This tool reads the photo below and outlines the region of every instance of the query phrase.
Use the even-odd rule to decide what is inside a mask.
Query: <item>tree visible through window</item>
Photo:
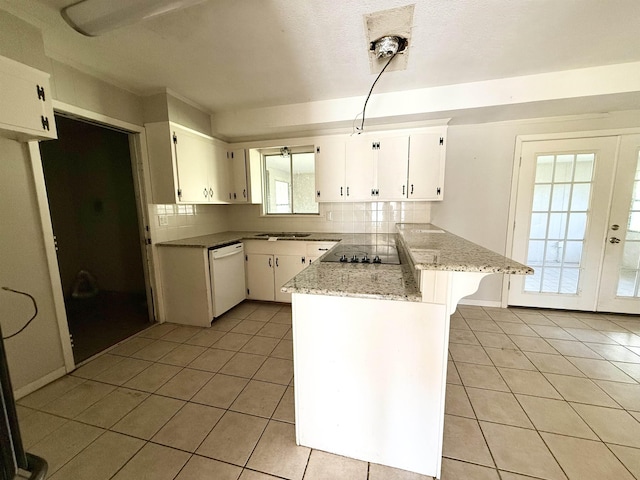
[[[318,205],[315,200],[315,159],[312,146],[307,148],[281,149],[279,153],[263,153],[265,188],[266,194],[264,202],[264,209],[266,214],[318,214]]]

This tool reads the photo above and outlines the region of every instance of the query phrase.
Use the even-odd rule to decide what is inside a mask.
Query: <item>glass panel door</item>
[[[615,160],[617,137],[594,138],[523,142],[516,206],[516,223],[514,229],[513,258],[534,267],[535,274],[531,276],[512,276],[508,301],[509,305],[591,310],[595,308],[602,251],[602,239],[605,234],[611,185],[613,177],[612,166]]]
[[[601,311],[628,313],[640,313],[640,135],[627,135],[621,137],[615,183],[612,197],[610,218],[607,227],[601,283],[597,309]]]

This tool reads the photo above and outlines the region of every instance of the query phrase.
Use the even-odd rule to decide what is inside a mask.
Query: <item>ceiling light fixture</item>
[[[374,81],[367,96],[361,113],[362,115],[362,121],[360,127],[355,127],[355,121],[360,114],[358,114],[354,120],[354,128],[352,134],[356,132],[359,134],[364,131],[364,127],[366,107],[370,97],[376,84],[386,69],[397,54],[401,54],[405,52],[408,45],[407,39],[403,37],[394,35],[384,36],[370,43],[370,50],[375,52],[376,58],[380,59],[385,58],[389,58],[389,59],[384,66]]]
[[[97,36],[120,27],[132,24],[136,22],[168,13],[202,2],[206,0],[83,0],[62,9],[61,14],[65,21],[73,28],[80,33],[87,36]]]

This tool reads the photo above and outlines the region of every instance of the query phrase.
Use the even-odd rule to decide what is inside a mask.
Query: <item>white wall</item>
[[[507,235],[509,206],[516,139],[518,135],[569,132],[640,127],[640,111],[625,111],[615,113],[565,119],[553,119],[485,124],[450,126],[448,130],[445,183],[445,197],[443,202],[432,204],[432,223],[503,255],[510,256],[510,252],[505,252]],[[477,293],[468,298],[472,300],[495,303],[501,301],[502,275],[493,275],[484,279]]]
[[[29,327],[15,337],[5,341],[9,366],[14,390],[18,390],[51,374],[56,371],[64,368],[64,360],[53,300],[53,294],[45,252],[36,193],[27,145],[0,137],[0,285],[29,293],[36,298],[38,315]],[[4,337],[19,330],[34,313],[30,299],[0,289],[0,322]]]

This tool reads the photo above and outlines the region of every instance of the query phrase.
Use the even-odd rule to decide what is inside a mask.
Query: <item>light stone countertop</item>
[[[399,242],[409,254],[411,262],[417,270],[434,270],[518,274],[525,275],[534,273],[533,269],[529,267],[444,230],[430,224],[396,224]]]
[[[362,234],[312,233],[308,236],[282,238],[277,241],[329,241],[353,244],[385,244],[396,243],[401,260],[401,265],[358,264],[358,265],[316,261],[284,285],[281,290],[287,293],[300,293],[420,302],[422,297],[416,281],[420,270],[434,270],[518,274],[533,274],[533,269],[430,224],[397,224],[397,234]],[[223,232],[214,234],[156,244],[160,246],[211,248],[245,240],[268,240],[268,236],[259,236],[260,232]]]

